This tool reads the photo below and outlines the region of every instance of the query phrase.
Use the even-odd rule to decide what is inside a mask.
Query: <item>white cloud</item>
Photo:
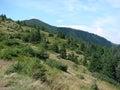
[[[102,27],[107,24],[113,24],[115,22],[115,18],[113,17],[108,16],[106,17],[101,17],[95,20],[93,24],[95,27]]]
[[[65,21],[61,19],[60,19],[55,21],[58,23],[63,23]]]
[[[104,32],[104,30],[102,28],[98,27],[91,27],[93,26],[89,27],[84,25],[64,25],[60,27],[69,27],[75,29],[86,31],[92,33],[102,36],[103,36]]]
[[[34,16],[30,16],[29,19],[36,19],[38,18]]]
[[[107,0],[107,2],[111,4],[114,8],[120,8],[120,0]]]
[[[79,0],[69,0],[69,3],[68,0],[62,0],[60,1],[64,6],[64,8],[65,6],[67,10],[71,12],[74,12],[82,10],[91,11],[97,11],[95,10],[98,8],[94,7],[94,5],[90,5],[87,3],[83,3],[83,1]]]
[[[120,29],[114,26],[116,23],[116,19],[112,17],[108,16],[110,17],[99,18],[94,21],[93,22],[91,26],[83,25],[65,25],[61,27],[68,27],[80,30],[88,31],[88,32],[96,34],[100,36],[104,37],[114,43],[118,43],[116,44],[120,43],[119,39],[120,41],[120,32],[118,32],[119,30]]]

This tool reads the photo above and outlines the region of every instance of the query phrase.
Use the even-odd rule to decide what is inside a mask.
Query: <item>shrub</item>
[[[54,37],[55,36],[51,33],[50,32],[48,36],[50,37]]]
[[[55,42],[52,46],[52,50],[57,53],[59,52],[59,48],[57,44]]]
[[[108,77],[108,76],[105,75],[100,73],[94,72],[93,75],[95,77],[108,82],[115,85],[118,85],[118,82],[113,79]]]
[[[22,48],[22,53],[25,55],[31,56],[35,56],[35,52],[34,51],[30,46],[27,45]]]
[[[35,56],[39,58],[40,59],[45,59],[45,60],[49,58],[49,56],[45,50],[46,49],[41,48],[40,50],[35,51]]]
[[[15,72],[20,73],[22,71],[23,67],[23,65],[19,62],[18,62],[15,64],[6,71],[6,74],[14,73]]]
[[[68,60],[70,60],[76,63],[76,64],[80,64],[79,63],[77,56],[72,52],[71,54],[68,54]]]
[[[99,89],[96,83],[94,82],[91,87],[92,89],[93,90],[99,90]]]
[[[24,34],[26,35],[21,35],[21,39],[26,42],[27,42],[31,41],[29,40],[30,34]]]
[[[67,55],[66,57],[66,49],[64,43],[61,47],[60,52],[60,57],[64,59],[66,59]]]
[[[45,69],[45,65],[44,67],[41,63],[40,65],[40,60],[36,58],[25,58],[24,60],[20,61],[19,61],[8,69],[6,72],[6,74],[14,73],[15,72],[23,74],[25,74],[34,78],[35,79],[40,79],[41,81],[45,81],[47,79],[46,76],[46,71],[48,70]]]
[[[37,80],[39,79],[43,82],[45,82],[47,80],[46,75],[46,70],[43,66],[42,68],[37,70],[33,73],[32,77]]]
[[[83,52],[79,50],[76,50],[76,53],[79,54],[83,54]]]
[[[5,48],[7,49],[3,49],[0,53],[2,54],[0,54],[0,58],[5,59],[9,59],[7,60],[14,58],[12,57],[17,57],[18,55],[19,52],[20,54],[20,50],[17,48],[12,49],[14,48]]]
[[[67,65],[64,64],[55,60],[49,59],[47,59],[46,63],[50,66],[54,68],[60,69],[61,70],[67,72]]]
[[[19,46],[21,44],[19,42],[13,39],[8,39],[10,40],[4,40],[4,44],[8,46]]]

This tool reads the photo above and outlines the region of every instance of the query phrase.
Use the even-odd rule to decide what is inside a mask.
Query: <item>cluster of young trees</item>
[[[0,15],[1,19],[0,17],[0,21],[3,21],[7,19],[6,15],[5,14],[1,14],[3,15]]]
[[[35,29],[31,30],[32,31],[28,32],[23,36],[22,37],[23,41],[28,42],[32,42],[37,43],[41,41],[41,36],[39,28],[38,30],[33,30]]]
[[[78,60],[77,56],[73,53],[70,53],[67,55],[66,49],[70,49],[74,51],[76,51],[77,54],[82,54],[84,55],[84,59],[82,63],[92,72],[96,72],[100,74],[102,74],[114,81],[120,83],[120,50],[118,49],[105,47],[93,44],[88,43],[80,40],[78,40],[72,37],[66,37],[67,41],[66,40],[65,46],[64,44],[60,50],[60,54],[61,58],[67,59],[72,61],[76,63],[77,64],[78,64]]]
[[[120,72],[119,74],[120,68],[120,64],[119,66],[120,58],[120,54],[117,53],[120,53],[120,50],[117,50],[110,48],[99,46],[93,45],[89,45],[88,47],[87,45],[87,50],[84,50],[84,51],[86,55],[86,61],[89,61],[89,63],[85,62],[88,64],[85,64],[91,72],[97,72],[101,74],[105,75],[110,78],[118,82],[119,84],[120,82]]]

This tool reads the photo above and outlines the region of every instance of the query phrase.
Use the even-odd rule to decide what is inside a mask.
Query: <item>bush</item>
[[[5,48],[7,49],[3,49],[0,53],[0,58],[5,59],[9,59],[7,60],[14,58],[12,57],[17,57],[18,55],[19,52],[20,54],[20,50],[17,48],[12,49],[14,48]]]
[[[76,53],[79,54],[83,54],[83,52],[79,50],[76,50]]]
[[[37,70],[33,73],[32,77],[37,80],[39,79],[43,82],[45,82],[47,80],[46,75],[46,69],[42,67],[41,69]]]
[[[71,54],[68,54],[68,60],[70,60],[76,63],[76,64],[80,64],[79,63],[77,56],[72,52]]]
[[[55,42],[52,46],[52,50],[57,53],[59,52],[59,48],[57,44]]]
[[[93,90],[99,90],[99,89],[96,83],[94,82],[91,87],[92,89]]]
[[[50,32],[48,36],[50,37],[54,37],[55,36],[51,33]]]
[[[39,58],[40,59],[45,59],[45,60],[49,58],[49,56],[45,50],[46,49],[41,48],[40,50],[35,51],[35,56]]]
[[[94,78],[95,77],[108,82],[115,85],[119,85],[119,83],[113,79],[108,77],[107,75],[106,77],[106,75],[95,72],[93,74]]]
[[[14,39],[10,39],[8,40],[4,40],[4,44],[8,46],[19,46],[21,44],[19,42]]]
[[[64,43],[61,47],[60,52],[60,57],[64,59],[66,59],[67,55],[66,57],[66,49]]]
[[[35,56],[35,52],[34,51],[30,46],[27,45],[23,47],[22,50],[22,54],[25,55],[31,56]]]
[[[22,71],[23,67],[23,65],[19,62],[18,62],[15,64],[6,71],[6,74],[14,73],[15,72],[20,73]]]
[[[62,63],[51,59],[47,59],[46,63],[50,66],[54,68],[60,69],[61,70],[67,72],[67,65],[66,65]]]
[[[41,79],[39,80],[45,81],[46,79],[46,71],[47,71],[43,65],[41,63],[40,65],[40,60],[36,58],[27,58],[23,59],[25,60],[19,61],[8,69],[6,72],[6,74],[14,73],[15,72],[28,75],[34,78],[35,79]]]

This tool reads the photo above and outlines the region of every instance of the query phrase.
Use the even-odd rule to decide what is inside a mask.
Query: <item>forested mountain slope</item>
[[[7,18],[5,15],[1,15],[0,18],[0,90],[120,90],[120,51],[119,49],[114,49],[94,44],[91,44],[85,41],[77,39],[76,38],[67,36],[61,32],[57,33],[48,32],[48,31],[35,26],[31,27],[27,25],[20,21],[16,22],[12,20]]]
[[[58,27],[52,26],[41,21],[36,19],[30,19],[32,20],[27,20],[23,21],[26,25],[38,27],[45,30],[49,32],[55,33],[56,31],[56,33],[60,31],[62,31],[65,35],[75,37],[73,38],[77,38],[85,41],[91,43],[104,46],[108,47],[112,47],[112,43],[104,38],[94,34],[80,30],[72,29],[73,28]]]

